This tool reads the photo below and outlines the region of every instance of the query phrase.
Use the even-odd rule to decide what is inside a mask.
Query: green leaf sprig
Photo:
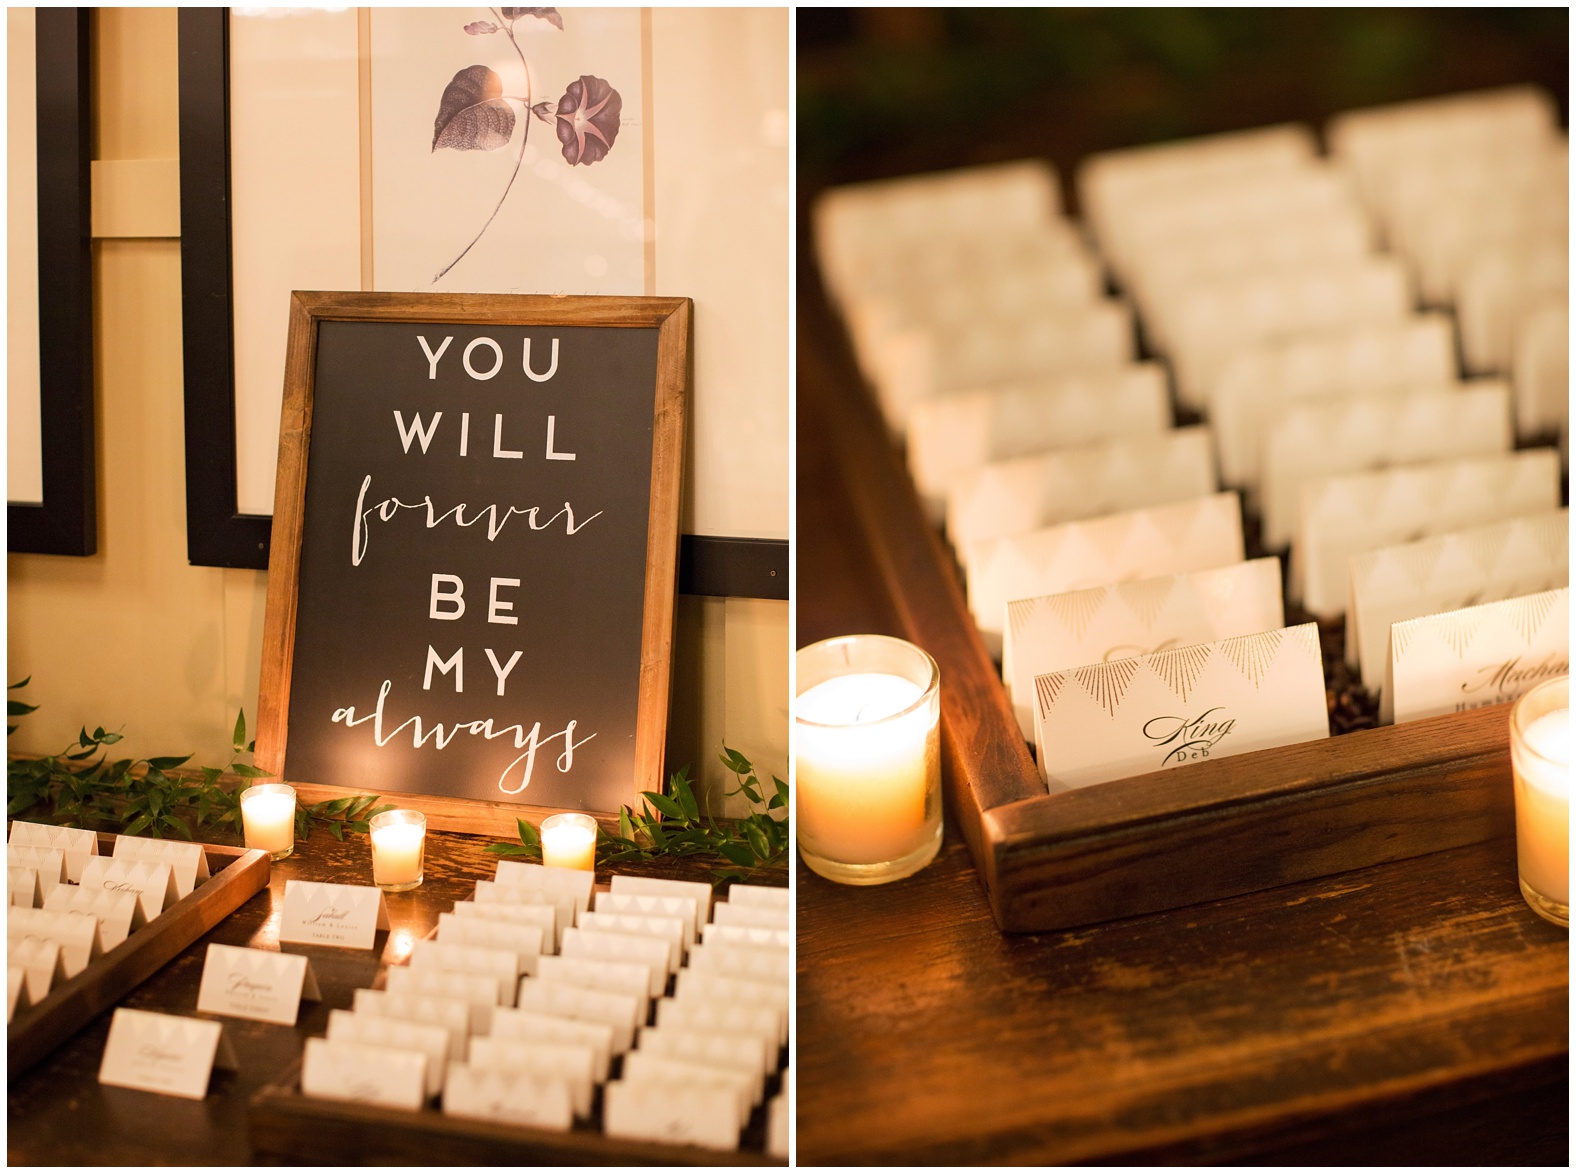
[[[600,866],[670,857],[716,857],[739,869],[760,869],[785,865],[789,845],[788,785],[773,775],[771,791],[760,780],[751,761],[726,745],[720,758],[739,784],[725,795],[743,795],[756,810],[740,820],[717,820],[708,813],[702,814],[687,767],[670,776],[664,793],[641,792],[641,810],[637,813],[627,805],[620,808],[617,834],[598,826],[596,863]],[[531,823],[518,819],[519,842],[491,844],[484,850],[499,857],[542,859],[540,836]],[[717,876],[716,883],[745,878],[744,872],[726,870]]]

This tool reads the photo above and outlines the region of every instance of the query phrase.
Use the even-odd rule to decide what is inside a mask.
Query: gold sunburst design
[[[1557,590],[1533,594],[1509,601],[1506,607],[1513,625],[1528,645],[1532,642],[1563,592]]]
[[[1035,678],[1035,686],[1041,713],[1046,713],[1052,708],[1065,682],[1065,674],[1060,672],[1042,675]]]
[[[1137,670],[1138,661],[1129,659],[1101,663],[1082,667],[1073,671],[1073,677],[1089,694],[1093,699],[1113,717]]]
[[[1138,581],[1120,585],[1115,589],[1118,596],[1148,628],[1153,626],[1166,603],[1176,589],[1177,579],[1173,576]]]
[[[1232,638],[1222,641],[1219,646],[1222,653],[1257,689],[1261,688],[1263,680],[1275,658],[1286,630],[1279,629],[1270,631]]]
[[[1154,654],[1147,658],[1147,662],[1160,678],[1185,702],[1210,659],[1211,649],[1206,645],[1191,645]]]
[[[1049,609],[1060,621],[1065,629],[1071,631],[1077,638],[1081,639],[1097,614],[1108,593],[1106,588],[1099,587],[1059,594],[1051,597],[1046,601]]]

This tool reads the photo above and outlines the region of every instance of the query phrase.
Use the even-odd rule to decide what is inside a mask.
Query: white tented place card
[[[393,994],[437,997],[462,1000],[471,1007],[470,1030],[472,1034],[486,1035],[491,1031],[495,1013],[503,1003],[506,988],[512,996],[513,984],[505,984],[499,976],[428,969],[415,969],[407,965],[390,967],[385,975],[386,991]]]
[[[474,904],[481,907],[508,906],[533,908],[550,905],[555,911],[555,946],[562,938],[564,930],[574,924],[578,913],[576,898],[566,894],[551,892],[541,887],[530,887],[518,884],[503,884],[493,881],[477,880],[474,889]]]
[[[526,904],[483,903],[473,901],[458,901],[451,911],[460,918],[507,922],[518,925],[536,925],[543,929],[542,953],[555,953],[560,932],[558,907],[548,903]]]
[[[1177,503],[1056,526],[1028,534],[977,544],[963,552],[969,607],[989,651],[999,653],[1009,601],[1065,593],[1115,583],[1242,563],[1244,554],[1241,507],[1237,493],[1227,492]]]
[[[425,1094],[432,1097],[442,1091],[443,1081],[451,1055],[451,1033],[443,1027],[336,1009],[330,1011],[326,1038],[332,1042],[420,1052],[427,1057]]]
[[[1303,489],[1299,533],[1293,548],[1287,592],[1317,618],[1338,617],[1347,600],[1350,558],[1373,549],[1510,518],[1551,511],[1560,508],[1560,458],[1555,449],[1534,449],[1501,456],[1439,462],[1323,479]]]
[[[470,1040],[468,1062],[472,1069],[506,1072],[529,1072],[541,1077],[562,1080],[570,1090],[574,1114],[583,1118],[590,1115],[595,1078],[596,1058],[592,1049],[581,1045],[558,1043],[541,1043],[519,1039],[484,1037]]]
[[[1033,531],[1058,524],[1203,497],[1216,491],[1215,461],[1208,427],[1196,426],[989,463],[955,484],[948,496],[946,511],[947,536],[956,547]]]
[[[715,921],[703,927],[702,944],[707,945],[726,945],[770,949],[788,949],[792,943],[792,934],[785,928],[722,924]]]
[[[699,944],[691,951],[688,969],[697,973],[708,973],[766,983],[787,986],[790,981],[789,950],[714,944]]]
[[[121,944],[131,933],[145,924],[141,904],[136,893],[105,890],[87,890],[77,886],[63,885],[56,888],[44,905],[46,909],[57,912],[70,912],[90,915],[98,919],[99,947],[106,953]]]
[[[200,844],[121,835],[116,838],[112,858],[168,863],[171,867],[179,898],[190,894],[198,882],[210,879],[210,872],[205,852]]]
[[[237,1067],[236,1056],[220,1022],[119,1007],[115,1008],[98,1076],[99,1083],[198,1100],[204,1099],[213,1068],[233,1070]]]
[[[538,977],[521,980],[518,993],[518,1009],[556,1017],[587,1021],[608,1025],[613,1031],[611,1045],[614,1055],[621,1055],[631,1048],[636,1026],[644,1022],[648,1000],[644,996],[568,984]]]
[[[597,957],[568,954],[542,960],[536,975],[544,980],[589,989],[617,992],[644,1000],[650,999],[654,968],[650,963],[624,959],[617,960]],[[664,970],[659,977],[666,978]]]
[[[698,939],[698,926],[706,919],[697,912],[698,904],[694,897],[622,892],[599,891],[594,895],[594,912],[630,916],[658,917],[679,919],[684,926],[684,945],[689,945]]]
[[[97,918],[89,914],[43,909],[12,908],[8,911],[7,924],[9,933],[56,942],[60,947],[64,977],[71,978],[80,973],[101,952]]]
[[[739,882],[735,882],[728,888],[727,901],[736,906],[766,907],[787,910],[792,908],[791,894],[787,887],[756,885]]]
[[[482,947],[494,950],[507,950],[514,953],[518,960],[518,974],[535,974],[537,961],[543,952],[544,932],[542,926],[485,920],[449,912],[440,914],[437,938],[438,943]]]
[[[36,1004],[46,997],[56,983],[65,980],[60,943],[19,933],[14,926],[8,926],[7,951],[7,966],[21,969],[24,973],[29,1004]]]
[[[1388,669],[1381,701],[1381,721],[1399,723],[1513,701],[1542,681],[1569,673],[1569,588],[1559,589],[1400,622],[1391,627]]]
[[[648,971],[648,990],[651,997],[659,997],[665,989],[669,971],[668,963],[670,952],[668,944],[660,939],[594,931],[577,927],[566,932],[561,950],[566,959],[580,959],[643,965]]]
[[[37,875],[39,897],[40,903],[47,900],[56,887],[64,882],[66,877],[66,865],[63,851],[57,848],[18,845],[12,844],[7,847],[6,857],[8,866],[19,866],[32,868]]]
[[[28,866],[9,864],[8,869],[8,905],[29,909],[39,907],[42,903],[38,869]]]
[[[605,1088],[603,1109],[604,1131],[611,1136],[687,1145],[718,1150],[737,1149],[743,1122],[738,1111],[738,1097],[730,1087],[711,1085],[691,1085],[639,1082],[626,1079],[610,1082]]]
[[[659,917],[592,911],[580,916],[578,928],[594,932],[621,934],[654,938],[665,941],[669,948],[668,973],[676,973],[682,963],[687,922],[677,917]]]
[[[622,874],[614,874],[611,879],[611,892],[615,895],[688,897],[695,902],[695,916],[693,941],[698,939],[701,925],[709,920],[712,897],[712,887],[707,883],[633,876]]]
[[[758,981],[717,973],[702,973],[686,968],[677,976],[674,995],[671,1001],[691,1007],[724,1010],[743,1008],[768,1011],[776,1017],[779,1046],[786,1045],[788,1038],[788,985]],[[664,1001],[658,1004],[658,1023],[664,1022],[661,1018]]]
[[[1171,415],[1164,370],[1158,364],[1145,363],[933,397],[916,405],[908,424],[906,457],[922,500],[936,522],[942,521],[947,493],[958,482],[989,462],[1051,450],[1087,445],[1122,436],[1163,432],[1170,427]]]
[[[1024,737],[1033,742],[1034,678],[1046,673],[1160,652],[1175,648],[1280,628],[1284,623],[1281,566],[1277,558],[1268,557],[1205,570],[1111,584],[1075,592],[1009,601],[1002,647],[1002,676]]]
[[[1509,387],[1500,380],[1468,383],[1453,391],[1430,390],[1376,398],[1348,398],[1326,403],[1296,405],[1283,411],[1265,433],[1261,495],[1264,546],[1273,549],[1289,545],[1296,531],[1302,486],[1322,477],[1366,470],[1509,452],[1512,446]]]
[[[441,1110],[448,1116],[477,1120],[499,1121],[529,1128],[567,1132],[573,1124],[572,1094],[564,1081],[525,1072],[480,1069],[467,1064],[450,1063]]]
[[[18,821],[12,821],[8,845],[55,848],[63,851],[66,862],[66,879],[74,884],[80,883],[82,868],[87,859],[98,854],[98,838],[96,833],[90,830]]]
[[[663,999],[656,1004],[656,1026],[661,1029],[672,1029],[677,1032],[700,1034],[721,1040],[759,1040],[764,1075],[775,1070],[781,1039],[780,1013],[774,1008],[737,1003],[674,999]]]
[[[427,1098],[427,1056],[420,1050],[368,1045],[350,1041],[313,1038],[306,1041],[301,1072],[301,1089],[304,1094],[326,1099],[354,1101],[410,1110],[421,1109]]]
[[[377,887],[291,880],[286,881],[284,906],[279,933],[279,941],[363,949],[372,949],[377,931],[390,928],[383,892]]]
[[[471,1020],[471,1005],[462,999],[379,990],[357,989],[353,996],[353,1010],[358,1015],[387,1018],[441,1027],[449,1033],[451,1058],[463,1058]]]
[[[741,1124],[747,1120],[754,1103],[750,1093],[754,1083],[754,1074],[735,1069],[723,1068],[646,1053],[638,1049],[623,1057],[622,1080],[634,1083],[662,1084],[692,1091],[709,1085],[727,1087],[736,1097],[736,1118]]]
[[[501,860],[497,863],[494,881],[502,885],[533,888],[574,898],[576,914],[586,910],[589,906],[595,879],[594,872],[517,861]]]
[[[755,1036],[720,1037],[701,1032],[668,1026],[642,1028],[637,1053],[734,1071],[745,1077],[750,1087],[752,1107],[761,1103],[765,1075],[768,1071],[767,1050],[763,1040]],[[771,1060],[776,1061],[776,1049],[772,1048]]]
[[[746,904],[731,900],[717,903],[713,908],[712,919],[715,924],[753,926],[781,929],[791,929],[791,914],[788,908]]]
[[[1360,669],[1365,687],[1377,693],[1382,687],[1392,623],[1567,586],[1569,578],[1569,511],[1561,510],[1463,530],[1367,552],[1352,558],[1347,610],[1346,663]]]
[[[521,955],[513,949],[474,945],[465,945],[429,940],[415,942],[411,951],[409,965],[415,969],[429,969],[471,974],[480,974],[495,978],[504,984],[504,991],[511,991],[521,972]],[[512,996],[504,993],[504,1005],[512,1005]]]
[[[25,969],[18,965],[8,965],[8,1024],[18,1011],[31,1005],[27,996],[27,978]]]
[[[1126,660],[1091,665],[1041,676],[1035,680],[1036,737],[1041,775],[1054,792],[1252,751],[1324,738],[1329,734],[1318,627],[1310,623]]]
[[[533,1010],[514,1008],[495,1011],[490,1037],[499,1040],[515,1040],[547,1044],[566,1044],[589,1049],[593,1055],[593,1078],[599,1084],[608,1078],[615,1029],[607,1023],[552,1015]]]
[[[1455,379],[1456,367],[1453,326],[1444,314],[1421,314],[1395,323],[1365,324],[1332,332],[1297,336],[1234,354],[1208,390],[1209,418],[1213,429],[1223,484],[1236,487],[1258,486],[1259,472],[1263,428],[1280,409],[1294,402],[1340,396],[1389,394],[1407,388],[1444,385]]]
[[[206,954],[197,1005],[198,1011],[288,1025],[296,1024],[301,1000],[320,1001],[322,996],[309,960],[304,956],[211,943]]]
[[[84,863],[81,886],[85,891],[133,892],[137,894],[144,919],[150,921],[177,899],[172,870],[168,864],[142,861],[117,861],[107,857],[92,857]]]

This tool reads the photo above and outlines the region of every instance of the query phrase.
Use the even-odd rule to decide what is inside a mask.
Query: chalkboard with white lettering
[[[684,299],[296,293],[293,300],[271,557],[256,762],[294,784],[429,797],[451,827],[496,826],[503,808],[481,817],[448,799],[545,808],[613,812],[643,789],[660,789],[674,601],[682,440],[688,388],[690,303]]]

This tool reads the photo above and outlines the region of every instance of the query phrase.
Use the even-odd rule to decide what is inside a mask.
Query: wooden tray
[[[254,1095],[248,1119],[254,1148],[326,1164],[413,1164],[517,1165],[528,1164],[591,1165],[669,1164],[742,1166],[787,1164],[764,1154],[764,1128],[757,1110],[738,1150],[725,1151],[616,1138],[580,1125],[567,1132],[537,1130],[501,1123],[452,1118],[430,1107],[414,1112],[354,1102],[333,1101],[304,1095],[300,1090],[299,1060]],[[600,1089],[593,1116],[600,1117]]]
[[[977,634],[952,558],[922,512],[911,479],[813,278],[800,280],[799,392],[826,424],[823,435],[899,631],[933,656],[940,666],[943,784],[953,818],[969,845],[1000,928],[1011,933],[1059,929],[1163,910],[1472,843],[1514,832],[1506,706],[1348,734],[1320,741],[1226,758],[1054,795],[1047,794],[1012,713],[997,671]]]
[[[113,949],[102,955],[73,978],[55,986],[43,1001],[18,1013],[8,1027],[8,1081],[15,1081],[97,1016],[115,1004],[269,883],[270,856],[262,850],[203,844],[212,876]],[[100,832],[99,844],[102,855],[112,854],[115,835]]]

